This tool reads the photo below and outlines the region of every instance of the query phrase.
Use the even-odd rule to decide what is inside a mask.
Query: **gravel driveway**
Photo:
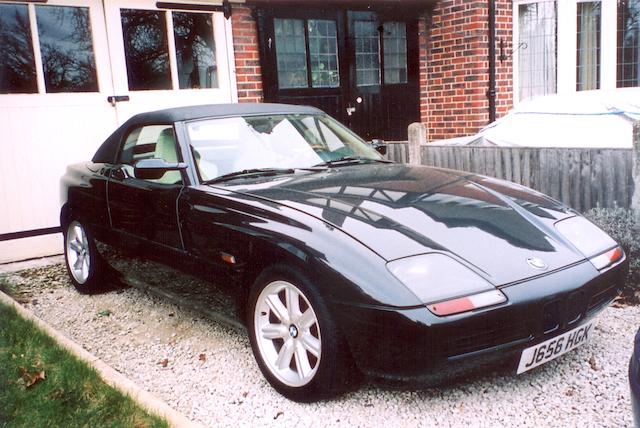
[[[40,317],[110,365],[190,418],[208,426],[314,426],[561,426],[632,426],[627,379],[627,368],[634,332],[640,324],[640,307],[609,308],[600,316],[595,335],[590,343],[529,373],[520,376],[492,373],[464,384],[423,390],[366,383],[356,390],[332,401],[312,404],[299,404],[286,400],[271,389],[257,368],[245,335],[142,290],[131,288],[90,296],[78,294],[69,283],[62,264],[13,274],[10,281],[19,283],[20,301]]]

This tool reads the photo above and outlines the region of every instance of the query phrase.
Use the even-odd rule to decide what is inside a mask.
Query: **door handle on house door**
[[[114,108],[117,102],[129,101],[130,99],[128,95],[116,95],[114,96],[109,96],[108,95],[107,100]]]
[[[354,107],[347,107],[346,110],[346,112],[348,116],[352,116],[353,114],[356,110],[356,108]]]

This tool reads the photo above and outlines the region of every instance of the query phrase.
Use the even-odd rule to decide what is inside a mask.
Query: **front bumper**
[[[569,268],[501,289],[509,301],[497,307],[445,317],[436,317],[424,307],[408,309],[395,309],[352,306],[338,308],[337,315],[357,365],[365,373],[371,376],[397,380],[426,382],[452,378],[476,369],[496,365],[515,374],[518,360],[522,350],[576,327],[597,315],[620,293],[628,269],[627,260],[601,274],[587,261]]]

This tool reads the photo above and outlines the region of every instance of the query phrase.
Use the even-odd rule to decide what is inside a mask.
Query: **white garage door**
[[[61,252],[61,234],[54,233],[59,225],[59,179],[68,164],[90,159],[96,149],[115,127],[135,113],[173,106],[236,101],[236,88],[230,66],[233,62],[230,23],[209,1],[205,6],[133,0],[50,0],[45,3],[0,3],[0,149],[0,263]]]

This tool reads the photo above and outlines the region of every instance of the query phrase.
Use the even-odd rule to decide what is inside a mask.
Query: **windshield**
[[[292,114],[237,117],[201,120],[188,123],[187,127],[191,146],[199,175],[201,180],[211,180],[224,175],[244,170],[265,169],[309,168],[323,163],[346,158],[353,158],[376,161],[382,159],[376,150],[339,123],[326,115]]]

